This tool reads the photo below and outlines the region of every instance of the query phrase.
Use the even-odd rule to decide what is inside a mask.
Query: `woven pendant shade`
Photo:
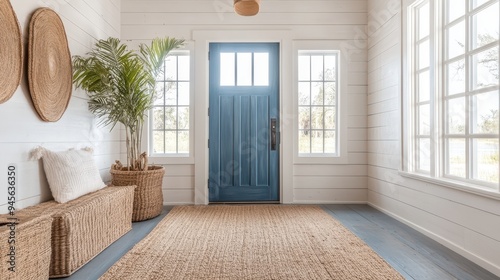
[[[39,8],[33,15],[30,22],[29,31],[28,72],[28,78],[31,97],[35,108],[42,120],[50,122],[54,122],[60,119],[64,113],[69,103],[72,91],[72,63],[65,30],[62,22],[57,13],[50,9],[46,8]]]
[[[234,8],[236,13],[243,16],[252,16],[256,15],[259,11],[259,8],[260,0],[234,0]]]
[[[23,61],[23,47],[20,27],[16,16],[13,10],[9,0],[0,0],[0,60],[1,64],[0,69],[0,104],[6,102],[13,95],[20,83],[22,75]]]

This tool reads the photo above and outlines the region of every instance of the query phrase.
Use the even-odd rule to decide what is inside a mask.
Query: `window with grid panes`
[[[190,146],[190,55],[189,51],[175,51],[168,56],[165,61],[163,73],[156,80],[156,98],[151,112],[150,139],[151,154],[162,155],[188,155]]]
[[[408,151],[407,171],[432,177],[466,183],[467,185],[499,191],[499,16],[499,0],[428,0],[417,1],[407,7],[407,58],[408,76],[407,91],[410,93],[406,109],[409,113],[407,124],[410,128],[407,133]]]
[[[338,131],[337,118],[338,71],[339,65],[338,52],[332,51],[299,51],[298,56],[298,148],[299,156],[324,155],[336,156],[338,153]]]

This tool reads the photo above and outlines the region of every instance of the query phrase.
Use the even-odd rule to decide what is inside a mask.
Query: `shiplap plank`
[[[367,199],[367,190],[363,188],[358,189],[294,189],[294,203],[313,204],[340,203],[357,203],[355,202],[364,203]]]
[[[188,189],[164,189],[163,192],[163,201],[164,205],[174,205],[193,204],[194,200],[194,190]]]
[[[364,176],[367,172],[366,165],[316,165],[311,164],[307,165],[294,165],[293,170],[293,175],[296,176],[346,176],[350,175],[352,176],[356,175],[357,176]]]
[[[295,189],[367,189],[367,184],[366,171],[365,174],[358,176],[298,176],[294,176],[294,185]]]
[[[193,13],[222,12],[233,12],[233,0],[217,1],[198,1],[194,3],[190,1],[178,1],[122,1],[122,13],[133,13],[137,12],[154,13],[184,13],[188,12]],[[267,0],[261,3],[259,13],[294,13],[298,12],[307,13],[315,13],[327,11],[363,13],[367,12],[367,6],[366,1],[353,0],[349,1],[308,1],[306,6],[303,1],[293,0],[285,1],[287,2]]]
[[[169,176],[163,178],[163,185],[162,185],[164,190],[181,189],[189,189],[193,190],[194,188],[194,176]]]
[[[356,30],[364,28],[364,25],[348,24],[327,25],[323,24],[299,25],[294,23],[275,25],[264,25],[259,22],[251,25],[229,25],[220,23],[212,24],[203,24],[195,23],[184,25],[175,25],[175,26],[160,24],[151,24],[145,25],[129,24],[124,22],[121,31],[121,38],[125,40],[149,40],[156,37],[169,36],[187,39],[192,39],[192,30],[198,30],[211,29],[216,30],[220,29],[227,30],[272,30],[279,29],[292,30],[295,37],[304,40],[327,40],[331,39],[344,40],[354,40],[356,37]]]
[[[269,25],[293,23],[302,25],[313,24],[355,24],[360,25],[366,24],[366,14],[362,13],[339,13],[333,12],[311,13],[288,13],[283,16],[277,16],[277,14],[267,13],[260,13],[253,17],[242,17],[232,12],[222,14],[214,13],[184,13],[180,14],[162,13],[126,13],[122,14],[122,21],[124,24],[145,25],[155,24],[172,25],[184,25],[196,23],[203,24],[216,24],[239,25],[264,24]]]

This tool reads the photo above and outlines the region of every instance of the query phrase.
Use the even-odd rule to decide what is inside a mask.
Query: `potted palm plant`
[[[142,132],[148,112],[152,107],[155,97],[155,79],[163,70],[164,62],[170,51],[179,47],[183,44],[184,40],[166,37],[153,39],[150,45],[141,44],[138,51],[130,50],[119,39],[111,37],[105,40],[99,40],[91,51],[85,57],[73,56],[73,82],[77,88],[81,88],[86,91],[89,97],[89,110],[100,119],[100,125],[110,125],[112,130],[119,122],[125,127],[126,136],[127,164],[123,165],[118,159],[111,168],[112,184],[117,186],[128,185],[137,185],[134,197],[134,208],[132,220],[137,221],[149,219],[160,214],[162,210],[163,199],[161,187],[165,167],[148,165],[148,158],[146,153],[141,152]]]

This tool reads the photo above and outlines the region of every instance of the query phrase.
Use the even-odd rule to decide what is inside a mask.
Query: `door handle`
[[[271,150],[276,150],[277,142],[277,122],[276,118],[272,118],[271,121],[270,125],[271,131]]]

